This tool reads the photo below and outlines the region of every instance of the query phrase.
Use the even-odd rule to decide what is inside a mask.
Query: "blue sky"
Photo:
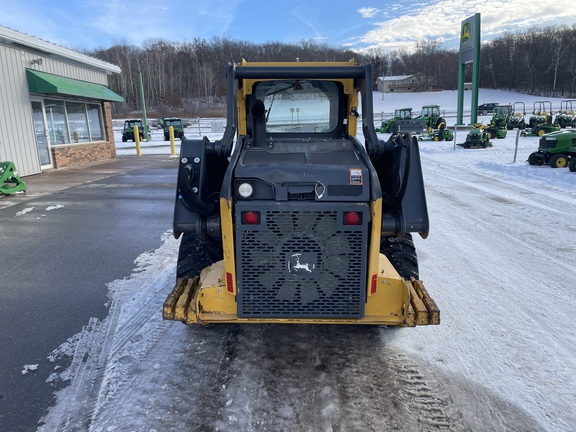
[[[521,31],[531,27],[563,24],[571,26],[576,24],[576,10],[572,0],[537,1],[533,0],[443,0],[437,1],[415,0],[267,0],[4,0],[0,0],[0,25],[73,49],[107,48],[117,43],[126,43],[140,46],[145,40],[160,39],[171,42],[184,42],[199,38],[210,39],[216,36],[257,43],[270,42],[298,42],[302,40],[313,40],[335,46],[344,46],[360,51],[369,48],[377,48],[387,51],[403,48],[411,50],[419,40],[440,40],[445,48],[456,48],[461,21],[477,12],[481,14],[482,40],[489,40],[506,32]]]

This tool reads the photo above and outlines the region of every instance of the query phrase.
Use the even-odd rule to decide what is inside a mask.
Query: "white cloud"
[[[371,7],[364,7],[359,9],[358,10],[358,11],[363,18],[371,18],[377,14],[378,10],[378,9]]]
[[[571,0],[558,0],[553,4],[542,2],[529,4],[529,11],[525,0],[492,1],[480,0],[443,0],[418,4],[418,8],[406,3],[391,5],[388,10],[396,9],[396,16],[374,24],[374,28],[355,38],[351,46],[357,49],[376,47],[386,50],[413,49],[416,43],[422,39],[433,40],[443,40],[448,48],[457,46],[460,25],[463,20],[477,13],[481,13],[481,29],[484,40],[506,32],[520,31],[535,26],[555,25],[559,23],[576,24],[576,13]]]

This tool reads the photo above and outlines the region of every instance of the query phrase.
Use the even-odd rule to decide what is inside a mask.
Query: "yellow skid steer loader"
[[[417,139],[407,134],[393,134],[386,142],[377,138],[373,122],[371,64],[358,65],[354,62],[306,63],[264,63],[245,61],[227,66],[227,126],[220,141],[183,139],[181,146],[174,218],[174,235],[181,239],[175,287],[164,303],[163,318],[193,324],[224,323],[300,323],[408,326],[440,324],[440,311],[419,279],[416,253],[411,232],[427,238],[429,222]],[[364,145],[356,137],[360,111]]]

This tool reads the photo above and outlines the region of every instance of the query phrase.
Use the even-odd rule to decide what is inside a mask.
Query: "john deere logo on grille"
[[[471,22],[465,22],[462,27],[461,40],[461,44],[464,45],[468,44],[471,40],[472,38],[471,33],[472,35],[472,26]]]
[[[313,276],[316,272],[318,258],[316,253],[312,252],[305,252],[301,253],[287,253],[287,269],[289,273],[293,276],[300,277],[309,277]]]

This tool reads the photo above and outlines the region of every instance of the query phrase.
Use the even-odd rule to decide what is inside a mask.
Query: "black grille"
[[[363,222],[370,220],[366,204],[343,204],[339,206],[315,203],[282,203],[283,211],[277,211],[278,203],[268,203],[240,203],[236,211],[237,217],[249,207],[250,211],[261,211],[260,226],[236,225],[236,251],[238,286],[238,315],[242,317],[310,317],[320,318],[341,317],[362,317],[364,313],[365,294],[366,288],[367,232],[366,223],[362,226],[348,226],[343,224],[343,211],[356,211],[362,213]]]
[[[548,149],[555,148],[557,144],[557,140],[556,138],[552,138],[542,137],[540,140],[539,147],[542,149]]]

